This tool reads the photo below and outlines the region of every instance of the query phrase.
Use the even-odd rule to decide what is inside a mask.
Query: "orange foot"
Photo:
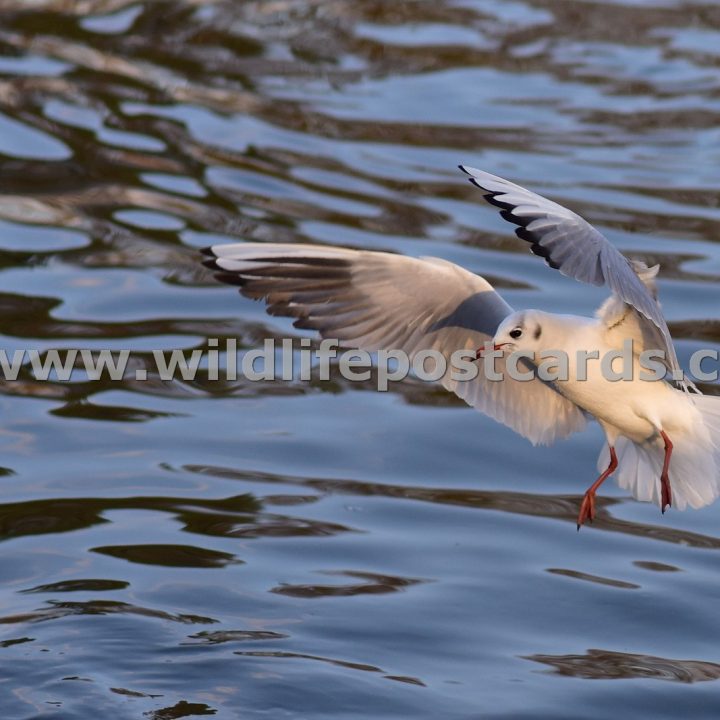
[[[586,521],[593,522],[595,518],[595,491],[588,490],[585,494],[580,507],[577,522],[577,530],[579,531],[581,527]]]

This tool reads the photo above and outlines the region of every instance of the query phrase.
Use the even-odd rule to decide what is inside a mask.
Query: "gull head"
[[[492,341],[495,350],[501,350],[509,352],[520,350],[534,353],[542,349],[547,339],[542,337],[547,318],[546,314],[539,311],[526,310],[513,313],[504,319],[498,328]]]

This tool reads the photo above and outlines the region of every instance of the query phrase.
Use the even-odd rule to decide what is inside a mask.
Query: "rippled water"
[[[243,349],[298,331],[215,281],[198,263],[197,247],[230,240],[314,242],[441,256],[490,277],[513,305],[590,314],[605,295],[558,276],[533,257],[455,168],[462,161],[499,173],[567,203],[597,224],[620,248],[662,266],[661,294],[682,362],[698,347],[720,348],[720,9],[715,2],[672,0],[375,0],[268,0],[251,2],[84,0],[0,0],[0,330],[3,348],[131,348],[133,368],[148,367],[150,380],[38,382],[26,368],[19,381],[1,383],[0,714],[3,720],[34,718],[497,718],[717,717],[720,702],[718,506],[681,514],[634,502],[608,483],[595,525],[576,534],[573,522],[602,440],[597,426],[552,448],[537,448],[441,391],[413,381],[377,394],[370,383],[161,382],[153,372],[151,349],[208,348],[208,338],[237,338]]]

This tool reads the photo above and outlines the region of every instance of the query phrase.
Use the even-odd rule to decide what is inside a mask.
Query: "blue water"
[[[209,338],[237,338],[241,351],[261,346],[265,337],[308,337],[212,278],[199,263],[198,247],[226,241],[311,242],[443,257],[489,277],[512,306],[591,314],[606,295],[555,274],[535,258],[455,168],[462,161],[527,184],[582,213],[624,251],[662,267],[660,294],[682,362],[698,347],[720,348],[720,174],[720,18],[714,3],[673,0],[553,0],[189,2],[10,0],[0,10],[0,330],[4,350],[70,348],[132,350],[132,372],[122,381],[39,382],[26,367],[18,381],[0,381],[0,714],[1,720],[113,718],[458,718],[714,718],[720,713],[719,506],[682,513],[636,502],[609,482],[602,488],[597,521],[577,534],[574,523],[582,493],[593,479],[603,433],[595,426],[551,448],[538,448],[438,389],[413,380],[378,394],[370,382],[261,382],[161,381],[153,371],[152,349],[207,349]],[[148,369],[148,382],[134,380],[136,368]]]

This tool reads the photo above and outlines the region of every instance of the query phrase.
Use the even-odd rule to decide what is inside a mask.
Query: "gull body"
[[[715,501],[720,491],[720,398],[699,394],[680,368],[669,331],[658,302],[655,281],[658,269],[626,258],[595,228],[571,211],[516,184],[477,169],[460,166],[488,202],[501,209],[502,217],[518,226],[515,234],[551,267],[582,282],[608,286],[611,294],[593,318],[552,314],[537,310],[514,311],[484,278],[439,258],[411,258],[394,254],[329,246],[264,243],[237,243],[207,247],[205,264],[214,270],[219,280],[239,286],[244,296],[267,301],[269,314],[295,317],[295,327],[317,330],[323,338],[337,339],[343,346],[371,351],[397,349],[413,357],[421,351],[436,350],[449,359],[455,350],[492,346],[503,351],[495,364],[506,370],[514,350],[532,353],[530,380],[521,382],[506,372],[498,383],[481,372],[471,382],[454,379],[450,367],[440,382],[472,406],[518,432],[533,443],[549,444],[582,429],[589,417],[598,420],[608,440],[598,459],[599,476],[582,497],[577,526],[595,518],[595,493],[613,472],[620,486],[640,500],[656,503],[661,508],[701,507]],[[631,340],[632,379],[611,380],[599,359],[582,364],[588,374],[582,376],[578,353],[622,351]],[[546,350],[562,351],[568,359],[567,377],[549,380],[540,376],[537,357]],[[661,354],[661,379],[643,380],[641,355],[645,350]]]
[[[516,313],[505,320],[494,339],[506,351],[528,351],[537,357],[560,349],[567,358],[567,379],[553,381],[556,390],[594,418],[600,423],[611,445],[621,435],[639,443],[651,441],[661,428],[685,431],[690,430],[697,419],[697,412],[692,397],[663,381],[654,382],[641,379],[647,371],[642,365],[637,352],[631,356],[630,379],[614,379],[607,377],[600,360],[612,352],[622,352],[625,339],[632,339],[619,333],[608,333],[602,320],[580,316],[554,314],[536,310],[529,310]],[[611,365],[611,369],[619,375],[622,371],[622,357],[618,357]],[[508,333],[517,328],[523,328],[523,335],[517,339],[510,338]],[[590,352],[594,358],[584,360]],[[539,327],[541,331],[535,340]]]

